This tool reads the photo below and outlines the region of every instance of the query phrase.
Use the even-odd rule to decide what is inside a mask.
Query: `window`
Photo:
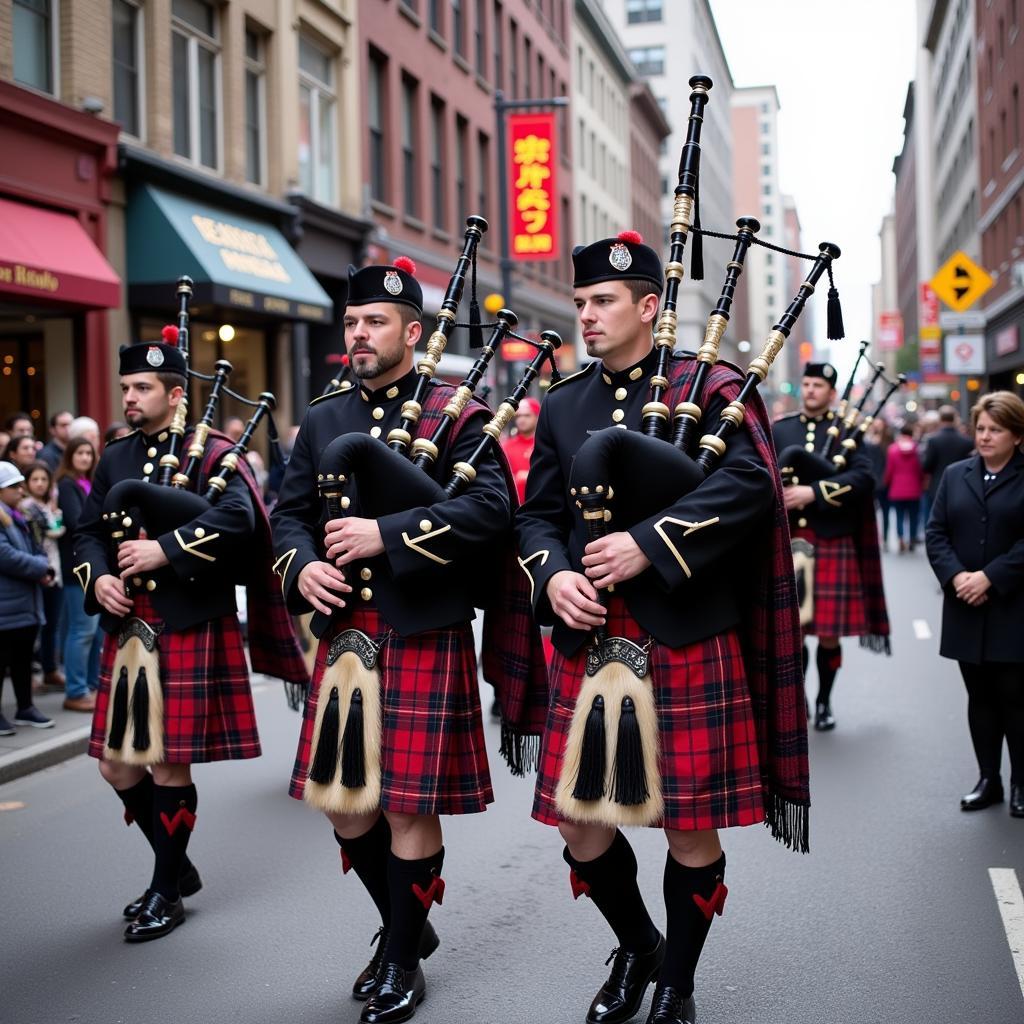
[[[665,55],[665,46],[651,46],[628,49],[628,55],[635,66],[638,74],[643,76],[658,75],[664,73]]]
[[[529,36],[524,36],[523,48],[524,52],[523,68],[524,76],[524,96],[528,99],[532,98],[532,43]]]
[[[762,187],[762,191],[763,195],[770,195],[772,191],[772,187],[770,183],[765,183]]]
[[[442,35],[442,9],[441,11],[442,0],[428,0],[428,23],[430,30],[439,35]]]
[[[419,0],[399,0],[400,6],[405,8],[413,14],[418,16]]]
[[[247,27],[245,34],[245,112],[246,181],[259,185],[266,183],[266,162],[265,151],[266,129],[266,82],[265,39],[262,34]]]
[[[386,203],[388,199],[385,150],[386,90],[387,62],[385,58],[377,52],[371,50],[369,60],[368,93],[367,97],[368,107],[370,192],[372,199]]]
[[[513,19],[510,23],[510,68],[509,95],[513,98],[518,98],[518,30],[516,22]]]
[[[476,71],[481,77],[485,77],[487,70],[486,31],[486,17],[488,0],[476,0],[475,23],[474,32]]]
[[[762,175],[767,177],[771,175],[771,164],[762,164]]]
[[[436,97],[431,97],[431,130],[430,147],[431,161],[430,165],[431,183],[431,193],[433,212],[433,221],[435,228],[443,230],[447,227],[446,216],[444,168],[445,158],[445,132],[444,128],[445,110],[444,102]]]
[[[211,168],[219,167],[219,107],[220,103],[218,21],[216,9],[204,0],[172,0],[173,152],[189,161]]]
[[[114,120],[120,124],[123,130],[139,138],[143,136],[142,119],[141,30],[142,12],[134,0],[113,0],[112,11],[112,35]]]
[[[328,204],[334,203],[336,194],[336,146],[335,142],[336,96],[334,87],[335,57],[305,36],[299,36],[299,172],[301,189],[315,199]]]
[[[14,0],[12,14],[14,81],[55,95],[57,89],[56,77],[57,59],[57,21],[56,0]]]
[[[452,30],[452,39],[454,52],[461,56],[465,56],[466,50],[465,15],[464,0],[451,0]]]
[[[502,6],[500,2],[495,2],[494,9],[493,38],[494,68],[494,89],[502,89],[504,85],[503,44],[503,37]]]
[[[487,135],[479,132],[477,150],[477,212],[486,219],[490,219],[489,196],[491,191],[490,184],[490,141]]]
[[[627,20],[629,24],[649,22],[660,22],[662,18],[662,10],[663,4],[662,0],[626,0]]]
[[[419,196],[418,192],[416,154],[418,130],[417,106],[418,102],[418,82],[410,77],[403,75],[402,86],[402,142],[403,164],[403,193],[404,213],[408,216],[419,217]]]
[[[468,216],[469,191],[467,178],[469,157],[468,128],[468,123],[465,118],[457,115],[456,120],[455,147],[456,201],[456,230],[463,230]]]
[[[761,144],[761,153],[766,156],[771,154],[771,147],[770,143],[766,142]]]

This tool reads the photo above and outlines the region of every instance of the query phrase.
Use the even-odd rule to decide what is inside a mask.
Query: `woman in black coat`
[[[944,591],[941,655],[958,660],[968,693],[968,722],[981,777],[975,789],[960,800],[963,811],[977,810],[1004,800],[1000,769],[1004,735],[1010,752],[1010,815],[1024,819],[1024,450],[1024,401],[1008,391],[999,391],[983,396],[972,410],[977,455],[948,466],[939,485],[926,531],[928,559]]]

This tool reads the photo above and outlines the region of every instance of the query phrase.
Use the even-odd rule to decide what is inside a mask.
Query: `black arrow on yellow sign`
[[[959,302],[970,290],[971,284],[971,276],[967,269],[959,265],[955,267],[954,276],[961,279],[966,279],[966,283],[962,285],[954,285],[954,291]]]

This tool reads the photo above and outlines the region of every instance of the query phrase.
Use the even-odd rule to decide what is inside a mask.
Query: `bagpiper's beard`
[[[373,363],[358,365],[353,364],[353,373],[359,380],[371,380],[377,378],[397,366],[402,361],[405,350],[404,346],[396,352],[374,352],[376,358]],[[361,351],[372,351],[367,348]]]

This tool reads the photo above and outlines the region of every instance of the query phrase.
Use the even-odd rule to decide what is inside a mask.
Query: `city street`
[[[940,599],[923,551],[884,561],[895,654],[889,659],[864,652],[849,640],[833,703],[839,726],[833,734],[811,734],[811,856],[790,854],[758,827],[725,834],[730,895],[724,917],[715,921],[696,981],[700,1024],[965,1021],[1006,1024],[1024,1020],[1024,1001],[988,869],[1011,868],[1024,880],[1024,822],[1010,819],[1004,805],[971,815],[960,813],[957,799],[976,782],[959,673],[937,655]],[[342,877],[336,844],[324,819],[285,795],[300,718],[287,710],[279,685],[261,681],[256,698],[265,755],[256,761],[198,767],[199,824],[190,850],[206,885],[187,905],[187,923],[166,939],[137,947],[123,943],[120,909],[148,883],[149,851],[137,830],[121,823],[121,806],[85,756],[0,787],[0,861],[3,865],[4,977],[0,987],[0,1019],[13,1024],[166,1024],[191,1020],[221,1024],[355,1024],[360,1010],[347,991],[368,957],[376,922],[371,903],[354,876]],[[531,782],[510,778],[497,756],[497,728],[487,724],[497,802],[485,815],[446,821],[445,902],[431,914],[443,944],[426,966],[428,993],[416,1019],[427,1024],[581,1024],[614,939],[586,898],[573,903],[557,834],[530,820]],[[631,832],[655,920],[661,921],[662,835]]]

